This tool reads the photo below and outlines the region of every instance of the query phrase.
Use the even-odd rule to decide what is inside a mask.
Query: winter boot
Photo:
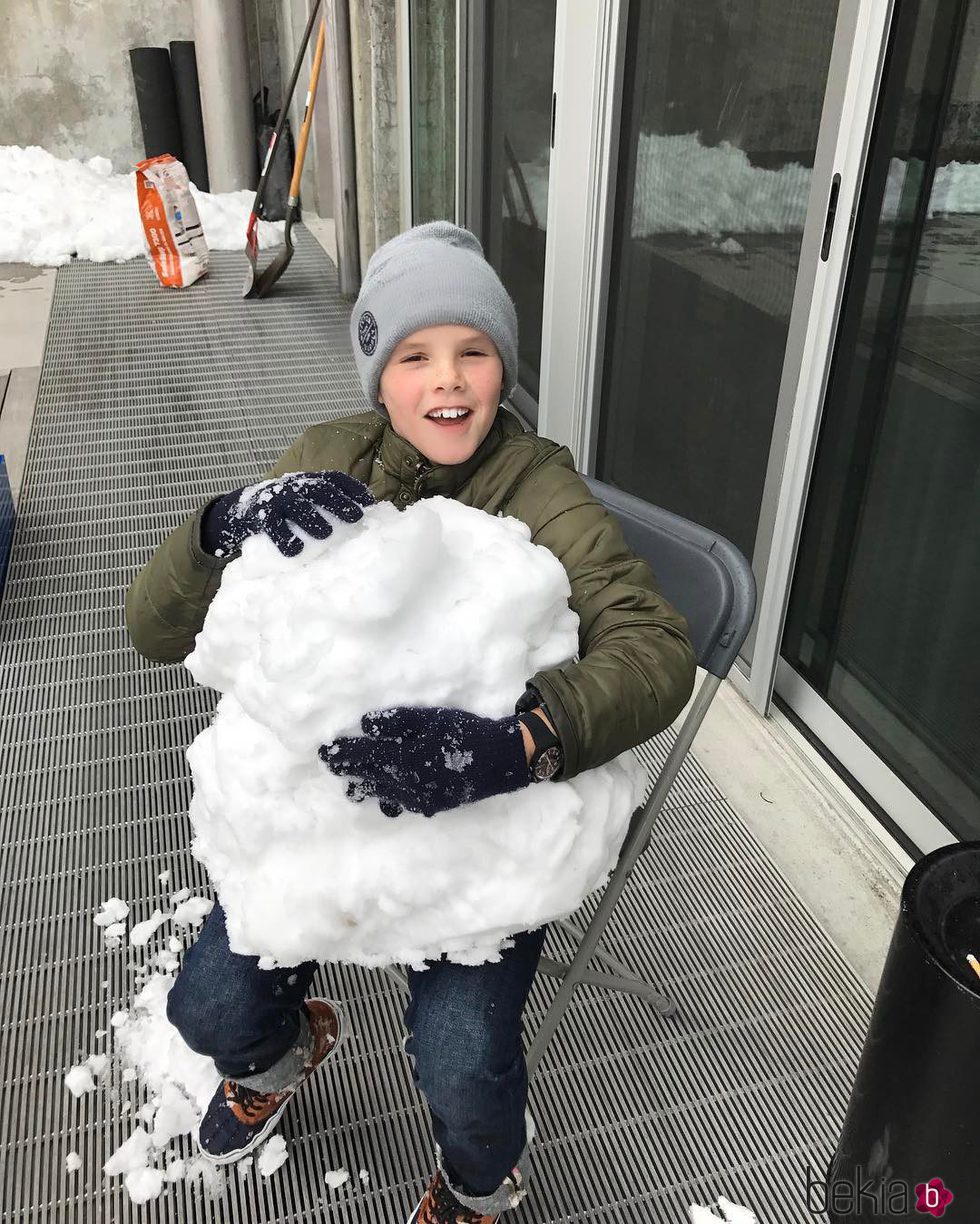
[[[432,1177],[420,1201],[408,1219],[407,1224],[496,1224],[500,1217],[496,1215],[484,1215],[465,1207],[454,1196],[446,1185],[441,1171],[437,1170]]]
[[[324,999],[308,999],[305,1004],[313,1042],[310,1057],[297,1081],[281,1090],[262,1093],[225,1078],[218,1087],[200,1124],[197,1137],[199,1150],[210,1161],[217,1164],[231,1163],[247,1155],[272,1133],[287,1105],[298,1089],[328,1057],[338,1049],[346,1032],[341,1011],[335,1002]]]

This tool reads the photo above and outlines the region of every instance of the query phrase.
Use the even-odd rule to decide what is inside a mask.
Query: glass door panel
[[[516,306],[519,323],[519,391],[514,402],[533,425],[540,388],[542,324],[557,0],[495,0],[485,6],[485,91],[481,210],[472,227],[480,235],[487,260],[495,267]]]
[[[630,3],[605,352],[595,463],[596,477],[722,532],[752,559],[769,454],[821,113],[836,25],[837,3],[758,4],[756,0],[652,0]]]
[[[794,579],[782,649],[788,662],[958,837],[980,838],[980,565],[980,125],[980,0],[933,0],[896,9]]]

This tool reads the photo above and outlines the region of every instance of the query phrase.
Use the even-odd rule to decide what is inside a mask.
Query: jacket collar
[[[509,428],[508,422],[512,420],[517,432],[521,429],[520,423],[499,406],[494,421],[487,435],[472,456],[462,464],[450,465],[435,465],[411,443],[395,432],[389,421],[385,421],[379,452],[382,465],[389,474],[398,478],[401,484],[414,487],[418,480],[420,496],[451,496],[463,486],[474,472],[499,446],[506,436],[515,431]]]

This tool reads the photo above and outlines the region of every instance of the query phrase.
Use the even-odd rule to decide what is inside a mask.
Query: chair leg
[[[596,947],[638,857],[649,847],[653,825],[720,683],[719,677],[709,674],[699,687],[692,705],[674,741],[664,765],[645,804],[634,812],[614,872],[601,897],[595,913],[583,934],[574,925],[561,920],[563,926],[580,936],[581,941],[571,964],[565,965],[542,955],[538,966],[543,973],[562,979],[559,990],[547,1011],[527,1055],[528,1078],[532,1077],[550,1038],[565,1012],[576,986],[584,983],[634,994],[650,1001],[661,1015],[667,1017],[677,1011],[674,1002],[634,975],[622,964]],[[595,972],[586,968],[593,956],[618,972],[614,975]],[[399,985],[407,988],[407,976],[391,965],[384,970]]]
[[[576,986],[586,979],[587,965],[596,951],[599,940],[637,860],[649,844],[651,830],[720,682],[719,677],[709,674],[698,688],[694,701],[671,747],[664,765],[645,804],[634,813],[620,853],[619,861],[600,899],[595,913],[588,925],[571,964],[566,967],[560,987],[544,1018],[527,1056],[528,1076],[532,1076],[550,1038],[565,1012]]]
[[[607,952],[603,952],[600,946],[591,955],[596,961],[600,961],[608,968],[615,969],[615,976],[629,982],[642,982],[642,978],[637,978],[632,969]],[[677,1009],[677,1005],[652,987],[646,987],[652,994],[651,1003],[655,998],[657,1010],[663,1016],[671,1016]],[[569,922],[568,918],[559,918],[557,923],[577,939],[582,939],[582,933],[576,926],[574,922]],[[636,989],[635,994],[642,993]]]
[[[662,1016],[667,1017],[676,1012],[676,1004],[647,983],[631,974],[621,975],[612,975],[585,969],[579,979],[580,983],[634,994],[651,1003]],[[539,960],[538,970],[548,976],[563,978],[570,966],[543,956]]]
[[[661,1015],[668,1016],[676,1012],[676,1004],[654,988],[640,979],[624,964],[603,950],[597,947],[593,953],[593,958],[600,961],[615,972],[615,978],[609,978],[610,981],[638,984],[642,989],[633,988],[625,985],[617,987],[648,998],[654,1005]],[[562,919],[557,922],[580,941],[584,935],[574,924],[566,919]]]

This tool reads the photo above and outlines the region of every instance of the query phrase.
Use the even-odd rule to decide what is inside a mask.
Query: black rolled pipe
[[[170,41],[169,48],[184,155],[183,160],[191,181],[200,191],[210,191],[206,150],[195,48],[194,41]]]
[[[174,82],[169,52],[166,48],[138,47],[129,50],[146,157],[150,158],[167,153],[182,161],[184,155]]]

